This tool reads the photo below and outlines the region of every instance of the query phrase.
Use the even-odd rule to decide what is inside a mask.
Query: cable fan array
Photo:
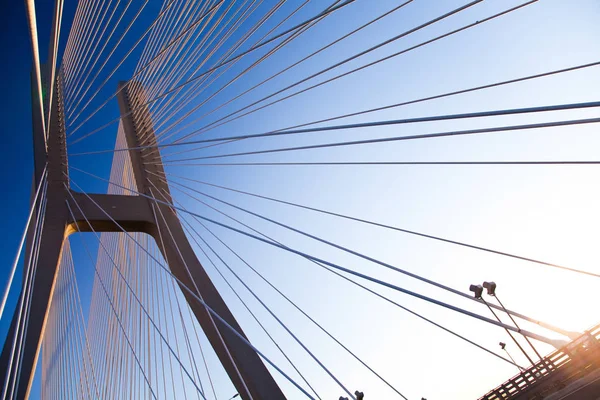
[[[248,387],[238,393],[190,308],[192,300],[206,309],[213,324],[236,334],[250,350],[259,355],[287,398],[419,398],[427,392],[465,398],[534,362],[528,355],[514,357],[492,346],[508,332],[547,351],[578,332],[530,316],[531,307],[515,307],[529,298],[512,293],[506,305],[484,302],[459,286],[458,275],[479,276],[481,263],[509,282],[522,270],[530,282],[542,271],[557,282],[570,278],[575,286],[600,277],[600,270],[506,245],[484,239],[495,233],[483,211],[511,210],[510,202],[488,206],[453,198],[463,187],[484,198],[506,170],[518,177],[525,168],[573,168],[593,173],[599,161],[588,155],[595,142],[589,134],[600,120],[590,78],[600,64],[586,54],[556,62],[531,57],[535,62],[506,61],[495,71],[482,53],[470,56],[489,71],[469,70],[469,43],[481,50],[480,36],[543,23],[530,17],[548,12],[538,0],[499,2],[484,0],[432,3],[419,0],[392,1],[178,0],[82,0],[77,4],[58,70],[69,159],[67,206],[74,221],[79,214],[92,226],[72,190],[81,193],[110,219],[110,213],[87,194],[97,192],[148,198],[159,234],[159,239],[118,226],[121,232],[92,232],[70,236],[65,242],[43,339],[39,377],[42,398],[252,399]],[[189,287],[172,273],[164,256],[164,238],[176,243],[163,207],[176,214],[197,256],[247,335],[239,332],[206,303],[197,287]],[[32,205],[33,256],[36,252],[44,213],[47,179],[44,175]],[[26,265],[18,312],[25,327],[36,262]],[[575,132],[581,152],[575,158],[559,141],[564,131]],[[136,187],[135,168],[153,175],[148,192]],[[127,145],[124,119],[135,121],[138,146]],[[494,375],[466,367],[472,357],[493,365]],[[446,196],[460,206],[455,220],[443,205]],[[117,106],[125,94],[136,101],[126,114]],[[486,168],[497,168],[491,178],[469,175]],[[460,388],[465,375],[477,377],[471,389]],[[443,79],[442,64],[463,77]],[[492,319],[486,306],[510,316]],[[438,183],[440,190],[425,191],[429,178]],[[540,172],[530,180],[541,185],[548,174]],[[449,186],[463,177],[480,183]],[[3,399],[15,397],[14,387],[4,388]],[[443,211],[425,210],[434,198]],[[14,382],[20,373],[18,368],[7,375]],[[478,217],[462,218],[470,207]],[[501,60],[503,48],[488,57]],[[412,189],[423,196],[411,203]],[[449,268],[425,267],[435,261]],[[423,387],[438,378],[440,387]],[[130,155],[141,153],[141,166]],[[573,85],[581,90],[574,95],[567,90]],[[467,235],[475,225],[481,235]],[[151,171],[157,165],[165,174]]]

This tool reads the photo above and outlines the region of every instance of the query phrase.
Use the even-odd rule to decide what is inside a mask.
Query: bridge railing
[[[559,390],[568,384],[600,368],[600,324],[587,331],[575,340],[548,355],[538,362],[484,395],[478,400],[490,400],[523,399],[540,399],[553,392]]]

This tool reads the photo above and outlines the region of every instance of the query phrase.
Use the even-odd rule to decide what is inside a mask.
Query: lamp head
[[[487,294],[493,296],[495,295],[495,291],[497,286],[495,283],[496,282],[485,282],[484,281],[483,286],[487,291]]]
[[[480,285],[470,285],[469,290],[474,293],[474,297],[477,298],[481,298],[483,290],[483,287]]]

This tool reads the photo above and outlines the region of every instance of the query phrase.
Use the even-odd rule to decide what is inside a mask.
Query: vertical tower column
[[[284,395],[257,353],[219,321],[213,318],[203,305],[186,291],[182,289],[189,305],[242,399],[273,400],[285,399]],[[219,315],[243,336],[245,335],[199,261],[186,236],[175,209],[159,203],[154,203],[159,210],[156,214],[157,224],[150,233],[156,241],[172,273],[186,286],[194,291],[200,297]],[[131,95],[130,88],[137,83],[120,82],[118,99],[127,146],[133,149],[142,146],[154,146],[157,142],[150,113],[147,107],[143,89],[139,87],[135,96]],[[129,151],[136,183],[139,192],[166,202],[173,203],[158,148],[145,148]]]
[[[29,253],[25,258],[26,262],[30,261],[33,272],[31,287],[31,299],[29,305],[29,312],[24,311],[21,323],[21,330],[24,330],[22,344],[13,348],[15,333],[19,315],[16,311],[0,357],[0,379],[3,387],[8,384],[12,386],[12,380],[6,380],[7,369],[12,368],[13,374],[16,368],[20,367],[20,373],[15,384],[15,392],[17,400],[27,398],[30,390],[42,341],[55,286],[55,282],[60,262],[68,217],[65,200],[67,193],[64,185],[69,182],[65,174],[67,170],[67,162],[63,113],[61,76],[57,74],[52,103],[53,111],[50,122],[50,132],[47,143],[47,153],[43,138],[44,133],[39,123],[34,123],[34,148],[35,168],[34,181],[39,182],[45,164],[47,169],[46,209],[41,219],[42,225],[37,250],[37,256],[29,260]],[[30,229],[28,240],[28,249],[33,246],[32,237],[34,229]],[[15,360],[21,353],[18,366]],[[22,296],[26,288],[22,287]]]

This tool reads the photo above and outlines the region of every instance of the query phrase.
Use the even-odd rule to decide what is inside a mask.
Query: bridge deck
[[[551,353],[534,365],[500,385],[483,396],[478,400],[500,400],[515,399],[524,400],[543,399],[552,394],[565,389],[570,385],[587,377],[596,376],[600,370],[600,324],[587,331],[577,339],[565,346]]]

